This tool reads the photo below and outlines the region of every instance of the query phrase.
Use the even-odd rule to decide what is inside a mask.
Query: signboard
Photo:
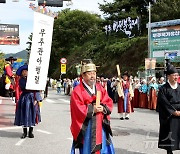
[[[61,64],[61,74],[66,74],[66,64]]]
[[[156,65],[156,58],[145,58],[145,67],[146,71],[148,69],[155,69]]]
[[[0,0],[0,3],[6,3],[6,0]]]
[[[66,64],[67,63],[67,59],[65,58],[61,58],[60,61],[61,64]]]
[[[42,5],[56,7],[63,7],[63,0],[45,0],[47,1],[43,0],[38,0],[38,5],[41,6]]]
[[[159,26],[161,24],[155,24],[159,27],[153,27],[153,29],[151,31],[151,57],[156,58],[157,62],[163,62],[164,60],[165,54],[174,55],[169,57],[173,57],[172,60],[174,62],[180,62],[180,23],[178,22],[179,25],[174,25],[174,24],[170,26],[170,24],[167,25],[169,26],[164,26],[166,24],[163,24],[163,28]]]
[[[20,41],[19,38],[19,25],[7,24],[0,24],[0,45],[18,45]]]
[[[33,34],[31,50],[28,68],[28,75],[27,80],[26,89],[37,90],[44,90],[46,85],[49,63],[51,48],[52,37],[53,29],[54,18],[38,12],[34,12],[34,21]]]

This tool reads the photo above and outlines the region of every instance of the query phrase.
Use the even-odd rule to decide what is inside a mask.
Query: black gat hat
[[[168,75],[176,73],[178,73],[177,69],[171,64],[170,63],[167,67],[166,75],[167,74]]]

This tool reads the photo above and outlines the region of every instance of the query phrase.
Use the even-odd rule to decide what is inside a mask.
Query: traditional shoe
[[[28,133],[29,138],[34,138],[33,129],[33,127],[30,127],[29,130],[29,135]]]
[[[123,116],[122,118],[121,116],[120,120],[124,120]]]
[[[34,134],[32,132],[30,135],[29,133],[29,138],[34,138]]]
[[[21,139],[23,139],[27,137],[27,128],[23,128],[23,133],[21,137]]]
[[[129,117],[125,117],[126,120],[129,120]]]
[[[174,153],[170,150],[171,151],[167,150],[167,154],[172,154]]]
[[[27,136],[28,135],[23,133],[21,137],[21,139],[23,139],[27,137]]]

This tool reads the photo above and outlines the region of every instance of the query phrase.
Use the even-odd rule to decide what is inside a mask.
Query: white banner
[[[28,68],[28,74],[26,86],[26,89],[33,90],[44,90],[46,85],[48,69],[49,67],[49,62],[51,49],[52,37],[53,30],[54,18],[37,12],[34,12],[34,19],[33,36],[31,50]]]

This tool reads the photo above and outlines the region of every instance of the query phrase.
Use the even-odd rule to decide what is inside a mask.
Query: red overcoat
[[[92,139],[96,141],[95,142],[92,146],[96,149],[95,153],[96,152],[101,149],[102,145],[102,125],[104,121],[109,122],[110,118],[109,114],[111,113],[112,111],[113,106],[113,102],[111,98],[109,97],[107,92],[100,84],[96,84],[96,91],[100,91],[101,92],[101,96],[100,100],[101,104],[107,110],[108,114],[100,113],[93,115],[93,103],[95,103],[96,97],[96,96],[91,94],[83,84],[82,83],[77,86],[76,86],[71,95],[70,105],[71,115],[71,125],[70,129],[73,136],[74,141],[79,142],[83,144],[83,139],[87,126],[88,121],[91,119],[95,122],[92,125],[92,129],[95,134],[91,134],[96,138]]]

